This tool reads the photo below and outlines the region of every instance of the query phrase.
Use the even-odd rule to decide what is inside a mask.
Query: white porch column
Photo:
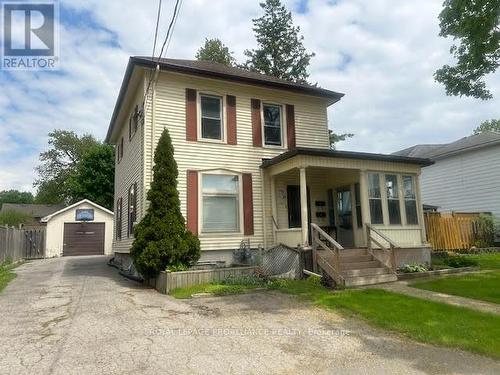
[[[420,226],[421,238],[421,240],[422,244],[423,244],[427,242],[426,233],[425,222],[423,210],[423,204],[421,198],[420,173],[415,176],[416,201],[418,218]]]
[[[306,246],[308,245],[308,232],[309,234],[308,221],[307,189],[306,168],[301,166],[300,171],[300,191],[301,213],[302,240],[303,245]]]
[[[366,223],[369,223],[371,221],[369,205],[368,187],[367,176],[367,172],[364,170],[360,170],[359,176],[360,194],[361,214],[362,218],[363,232],[364,245],[366,245]]]
[[[273,240],[273,245],[277,243],[276,236],[276,230],[278,229],[277,224],[277,213],[276,192],[276,178],[273,174],[271,177],[270,189],[271,187],[271,209],[272,221],[271,221]]]

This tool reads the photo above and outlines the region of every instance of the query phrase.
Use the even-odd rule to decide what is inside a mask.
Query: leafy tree
[[[34,198],[31,192],[24,192],[17,190],[3,190],[5,191],[0,191],[0,209],[3,203],[15,203],[26,204],[33,203],[34,199]]]
[[[263,16],[253,20],[258,48],[254,50],[246,50],[245,53],[248,59],[245,65],[248,69],[291,81],[305,83],[309,75],[307,70],[314,53],[308,54],[303,44],[303,36],[299,36],[300,28],[294,26],[291,13],[281,4],[280,0],[266,0],[259,4],[265,12]]]
[[[345,141],[345,140],[354,136],[355,135],[351,133],[337,134],[335,133],[331,130],[329,130],[329,134],[330,148],[331,150],[335,150],[336,148],[336,143],[340,142],[341,141]]]
[[[131,251],[131,255],[138,271],[146,278],[154,277],[168,266],[180,267],[189,265],[200,258],[200,246],[198,238],[186,229],[184,218],[181,213],[179,195],[177,188],[177,178],[178,174],[177,165],[174,158],[174,151],[168,130],[165,129],[158,143],[154,157],[153,178],[147,197],[150,203],[146,214],[134,230],[134,240]]]
[[[437,81],[444,84],[448,95],[470,96],[484,100],[492,98],[492,94],[486,87],[484,76],[496,71],[500,63],[500,0],[479,0],[475,1],[455,0],[444,0],[444,7],[439,16],[441,32],[440,37],[451,37],[459,42],[451,47],[450,52],[457,60],[456,66],[445,65],[437,71],[434,76]]]
[[[88,149],[77,164],[74,171],[70,176],[68,180],[68,194],[73,203],[82,199],[89,199],[98,204],[112,210],[114,199],[114,149],[111,145],[97,144]]]
[[[236,61],[228,47],[223,44],[218,38],[210,39],[206,38],[204,46],[200,47],[196,55],[196,60],[206,61],[210,61],[220,63],[226,65],[231,66],[235,65]]]
[[[493,120],[489,120],[482,122],[475,130],[474,128],[473,134],[476,135],[482,133],[482,132],[491,131],[500,133],[500,119],[491,119]]]
[[[19,226],[17,225],[27,223],[31,221],[32,221],[32,219],[30,215],[12,210],[8,210],[1,213],[0,214],[0,225]]]
[[[49,133],[49,150],[41,153],[39,158],[41,163],[36,169],[39,177],[34,184],[37,189],[36,203],[62,203],[63,202],[68,203],[71,199],[67,184],[70,177],[74,172],[77,165],[87,150],[100,143],[91,135],[87,133],[80,137],[74,131],[60,130],[55,130]]]

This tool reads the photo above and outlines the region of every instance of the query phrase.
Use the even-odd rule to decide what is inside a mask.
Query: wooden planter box
[[[245,267],[233,267],[213,269],[172,272],[170,271],[162,271],[155,280],[150,280],[150,284],[158,291],[163,294],[167,294],[173,289],[214,282],[223,280],[229,276],[235,276],[253,274],[255,271],[256,267],[252,266],[247,266]]]

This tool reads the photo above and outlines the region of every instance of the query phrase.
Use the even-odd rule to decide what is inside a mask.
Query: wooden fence
[[[21,259],[30,259],[43,258],[45,255],[45,227],[35,227],[26,229],[4,226],[0,226],[0,263],[2,263],[6,260],[17,261]]]
[[[451,213],[425,212],[425,223],[427,236],[427,240],[431,243],[433,250],[447,250],[468,249],[472,247],[477,233],[477,219],[481,213]]]

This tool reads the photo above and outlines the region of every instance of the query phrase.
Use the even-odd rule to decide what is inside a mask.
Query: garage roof
[[[88,204],[111,215],[115,214],[111,211],[87,199],[85,199],[64,208],[49,215],[42,218],[40,222],[47,222],[53,218],[54,217],[62,213],[70,210],[82,204]]]

